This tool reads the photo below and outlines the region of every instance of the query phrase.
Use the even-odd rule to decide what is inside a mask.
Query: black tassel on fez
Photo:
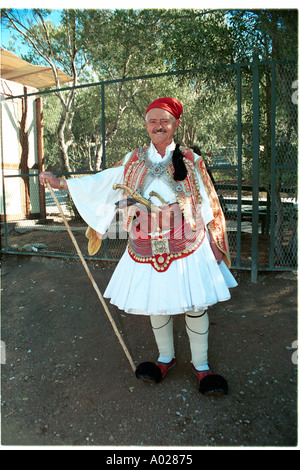
[[[175,150],[174,150],[172,158],[172,162],[174,167],[175,172],[174,175],[174,180],[177,181],[181,181],[185,179],[187,175],[187,170],[183,160],[183,155],[180,149],[180,144],[176,144]]]

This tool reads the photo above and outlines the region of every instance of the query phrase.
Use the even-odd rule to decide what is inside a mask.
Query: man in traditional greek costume
[[[149,316],[158,349],[157,362],[144,362],[137,367],[136,374],[137,378],[159,382],[177,364],[173,338],[173,315],[183,314],[190,345],[192,370],[197,377],[200,392],[220,391],[227,392],[227,381],[221,376],[213,373],[208,362],[208,339],[209,323],[207,307],[230,298],[229,289],[238,285],[230,272],[230,259],[224,217],[217,195],[202,158],[190,149],[179,147],[172,138],[180,123],[180,117],[183,111],[181,104],[176,98],[158,98],[147,107],[145,118],[145,125],[151,140],[150,146],[137,149],[129,153],[114,167],[90,176],[61,181],[47,171],[39,176],[42,185],[47,179],[53,188],[68,189],[79,212],[88,225],[89,251],[95,254],[115,214],[115,205],[118,204],[123,216],[123,225],[129,233],[127,248],[113,274],[104,294],[114,305],[128,313]],[[131,205],[132,196],[137,203]]]

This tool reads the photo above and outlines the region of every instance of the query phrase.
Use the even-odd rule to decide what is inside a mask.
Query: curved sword
[[[114,184],[113,187],[114,190],[119,189],[121,189],[129,194],[133,200],[142,204],[145,205],[150,212],[157,212],[161,211],[161,209],[149,200],[145,198],[136,190],[134,190],[122,184]],[[131,201],[130,202],[132,203],[128,205],[130,205],[135,202]]]

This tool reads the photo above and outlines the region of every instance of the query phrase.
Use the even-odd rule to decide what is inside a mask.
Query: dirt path
[[[229,383],[229,394],[221,398],[204,397],[198,393],[196,381],[191,371],[189,348],[182,315],[176,317],[174,324],[178,365],[161,384],[149,385],[136,379],[119,343],[80,262],[45,258],[18,256],[7,256],[2,259],[2,339],[6,348],[6,363],[1,366],[2,382],[2,446],[22,445],[41,446],[109,446],[115,448],[126,446],[194,447],[211,446],[289,447],[297,445],[297,366],[295,362],[297,331],[297,279],[295,273],[261,273],[258,284],[251,284],[249,272],[233,272],[240,285],[232,291],[232,300],[210,308],[210,362],[215,372],[224,374]],[[136,364],[156,358],[156,349],[147,317],[130,316],[113,307],[109,307]],[[102,292],[107,284],[115,265],[111,263],[90,262],[89,266]]]

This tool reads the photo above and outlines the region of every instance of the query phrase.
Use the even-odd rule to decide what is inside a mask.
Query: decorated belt
[[[146,233],[140,230],[138,222],[134,223],[128,240],[128,250],[129,254],[134,261],[141,263],[150,263],[156,271],[163,272],[167,270],[172,261],[188,256],[194,252],[201,244],[205,236],[205,229],[202,217],[201,218],[200,213],[196,223],[197,230],[192,230],[189,224],[183,221],[175,227],[165,233],[161,233],[157,236]]]
[[[161,212],[157,214],[154,222],[153,214],[148,212],[142,211],[136,211],[136,215],[138,219],[138,223],[136,226],[137,230],[140,230],[144,232],[149,233],[153,231],[153,227],[157,224],[159,228],[163,231],[168,231],[174,230],[175,226],[175,221],[177,225],[183,223],[183,216],[180,212],[180,218],[178,214],[174,215],[174,212],[170,212],[167,217]]]

